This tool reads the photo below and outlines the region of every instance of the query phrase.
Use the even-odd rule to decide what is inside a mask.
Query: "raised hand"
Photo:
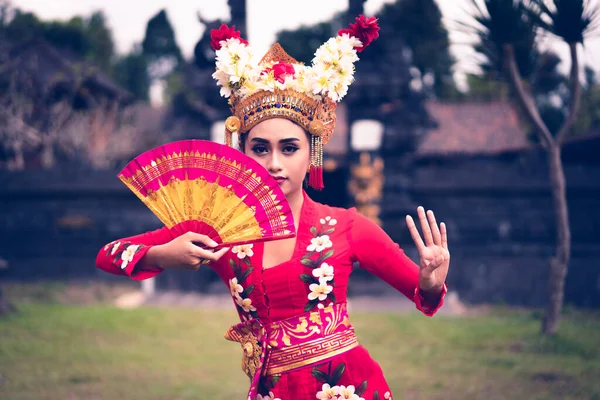
[[[442,223],[438,226],[433,211],[429,210],[426,214],[424,208],[419,206],[417,212],[423,234],[424,240],[421,237],[413,219],[410,215],[407,215],[406,220],[411,236],[417,248],[420,259],[420,274],[419,281],[421,289],[426,291],[441,290],[445,282],[449,267],[450,255],[448,248],[446,224]]]

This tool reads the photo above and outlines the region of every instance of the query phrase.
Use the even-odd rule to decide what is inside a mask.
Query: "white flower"
[[[234,278],[229,280],[230,292],[233,297],[236,298],[240,297],[239,293],[242,293],[244,289],[243,288],[238,282],[237,278]]]
[[[337,220],[329,216],[320,219],[320,223],[323,225],[327,224],[331,226],[333,226],[337,224]]]
[[[252,312],[256,311],[256,309],[252,304],[252,300],[248,298],[244,299],[239,298],[241,297],[236,297],[235,300],[238,305],[246,312]]]
[[[392,397],[390,392],[388,390],[384,395],[384,399],[388,400],[392,400]]]
[[[138,245],[129,245],[126,250],[124,250],[121,256],[122,262],[123,260],[121,267],[123,269],[125,269],[128,264],[128,263],[132,261],[136,252],[140,246]]]
[[[309,285],[309,288],[312,292],[308,294],[308,299],[312,301],[318,298],[319,301],[322,301],[326,299],[328,294],[332,292],[333,287],[326,284],[326,282],[321,282],[318,284],[314,283]]]
[[[332,247],[332,243],[328,235],[321,235],[323,236],[318,236],[315,238],[311,239],[311,244],[307,247],[307,251],[311,251],[322,252],[324,249]]]
[[[333,280],[334,276],[334,268],[328,264],[324,262],[323,262],[320,267],[313,270],[312,273],[314,277],[318,278],[319,282],[323,283],[326,282]]]
[[[337,400],[339,392],[338,391],[339,387],[337,386],[332,387],[328,384],[323,384],[322,386],[322,390],[320,391],[316,394],[316,398],[320,400]]]
[[[116,242],[113,246],[112,250],[111,251],[111,255],[114,255],[118,249],[121,243],[122,242]]]
[[[355,393],[355,388],[352,384],[348,386],[340,386],[338,390],[339,394],[339,399],[350,400],[359,400],[359,396]]]
[[[323,309],[325,308],[323,304],[322,303],[318,303],[320,304],[317,304],[317,308],[319,309]]]
[[[248,244],[246,245],[234,246],[231,251],[235,254],[237,254],[238,259],[243,259],[246,257],[251,257],[254,255],[253,250],[252,251],[253,246],[252,244]]]
[[[269,392],[269,395],[261,396],[263,395],[257,394],[256,400],[280,400],[279,398],[275,398],[273,392]]]

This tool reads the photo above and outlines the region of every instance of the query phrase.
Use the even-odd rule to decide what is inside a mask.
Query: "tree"
[[[100,10],[92,14],[87,21],[85,28],[85,32],[87,37],[90,42],[90,48],[88,58],[89,60],[100,67],[103,71],[110,72],[115,50],[115,48],[112,33],[106,25],[106,20],[104,15]]]
[[[107,26],[103,13],[99,11],[94,13],[88,18],[77,16],[73,17],[67,21],[40,21],[35,14],[22,11],[18,9],[12,10],[9,6],[0,4],[0,28],[7,43],[16,44],[35,38],[40,37],[50,43],[53,47],[65,51],[68,56],[89,60],[110,75],[111,70],[111,64],[114,54],[114,44],[111,31]]]
[[[452,71],[454,60],[450,53],[448,32],[442,21],[442,14],[435,0],[396,0],[395,2],[387,4],[376,14],[382,19],[389,20],[394,27],[394,34],[400,35],[411,50],[413,64],[418,70],[422,79],[426,82],[426,88],[431,94],[439,98],[451,97],[456,91]]]
[[[488,54],[498,54],[501,60],[502,71],[514,90],[517,101],[528,122],[533,126],[541,144],[547,153],[550,182],[556,222],[556,251],[551,263],[548,286],[548,297],[542,325],[542,333],[552,334],[557,331],[559,318],[563,303],[564,285],[571,254],[571,240],[566,193],[566,184],[561,155],[561,149],[566,137],[572,132],[580,108],[582,87],[579,77],[580,61],[577,48],[597,25],[600,17],[600,7],[592,5],[590,1],[578,0],[484,0],[482,7],[477,0],[472,0],[473,8],[473,21],[472,25],[484,40],[482,44]],[[534,38],[541,33],[552,35],[559,38],[569,45],[571,64],[568,90],[569,96],[567,114],[558,131],[554,135],[542,118],[541,113],[535,102],[535,94],[531,87],[525,84],[523,77],[528,71],[519,68],[516,51],[517,47],[525,39]]]
[[[114,65],[113,70],[113,74],[115,79],[118,84],[133,95],[137,99],[143,101],[148,101],[149,97],[150,79],[148,71],[148,64],[146,58],[139,47],[135,47],[130,53],[118,59]]]
[[[163,79],[181,64],[183,60],[181,52],[176,41],[174,31],[169,21],[166,10],[162,10],[148,21],[145,36],[142,45],[143,53],[149,64],[151,80]]]

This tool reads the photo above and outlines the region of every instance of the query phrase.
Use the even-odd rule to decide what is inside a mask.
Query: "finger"
[[[196,243],[200,243],[206,246],[211,247],[215,247],[219,244],[213,240],[209,237],[205,235],[196,233],[191,231],[186,233],[186,237],[192,242]]]
[[[409,215],[406,216],[406,221],[409,231],[414,242],[419,252],[420,253],[425,246],[412,217]]]
[[[428,210],[427,215],[430,227],[432,232],[433,242],[436,245],[441,246],[441,234],[437,224],[435,216],[432,210]]]
[[[231,248],[226,247],[224,248],[223,248],[214,253],[217,260],[218,260],[227,253],[230,249]]]
[[[441,245],[444,249],[448,250],[447,233],[446,225],[443,221],[440,225],[441,235]]]
[[[217,252],[215,252],[211,249],[204,249],[200,247],[196,246],[193,247],[195,247],[190,250],[191,255],[196,258],[201,259],[205,259],[213,261],[217,260],[216,256]]]
[[[431,230],[428,223],[424,208],[420,205],[417,210],[418,215],[423,233],[423,236],[426,246],[430,246],[434,244],[432,235]]]

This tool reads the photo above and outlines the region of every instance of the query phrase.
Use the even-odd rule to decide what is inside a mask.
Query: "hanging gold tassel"
[[[239,118],[235,116],[231,116],[226,119],[225,124],[225,144],[230,147],[233,147],[233,141],[232,137],[233,133],[238,134],[241,127],[241,122]]]
[[[321,137],[317,136],[311,136],[311,157],[310,168],[309,185],[316,190],[321,190],[324,188],[323,173],[323,148],[322,141]]]

